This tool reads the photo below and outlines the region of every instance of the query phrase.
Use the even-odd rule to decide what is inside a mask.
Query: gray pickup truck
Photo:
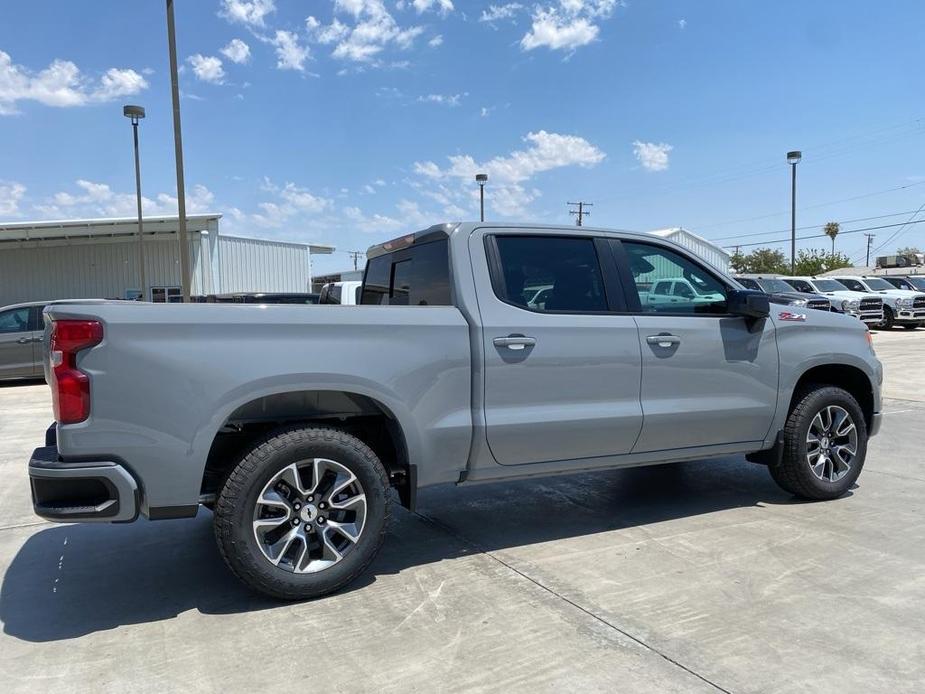
[[[192,517],[201,505],[213,509],[216,540],[232,572],[254,589],[285,600],[309,598],[337,590],[366,569],[383,540],[394,488],[401,503],[412,509],[419,489],[443,483],[466,484],[742,454],[766,466],[784,490],[807,499],[833,499],[853,486],[865,461],[867,439],[879,429],[881,371],[866,326],[849,316],[770,305],[766,294],[748,290],[679,246],[648,235],[583,228],[464,223],[440,225],[369,249],[360,306],[81,304],[52,304],[45,311],[46,376],[52,388],[56,420],[29,465],[35,513],[54,521],[127,521]],[[663,278],[684,278],[702,299],[657,303],[647,291]],[[531,301],[538,287],[551,288],[542,302]]]

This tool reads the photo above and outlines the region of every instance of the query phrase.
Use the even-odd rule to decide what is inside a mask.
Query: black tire
[[[863,467],[866,455],[867,439],[866,423],[862,410],[853,396],[841,388],[824,385],[813,385],[803,390],[788,418],[784,428],[784,449],[781,464],[768,466],[770,473],[775,482],[785,491],[809,500],[830,500],[842,496],[854,485]],[[820,411],[830,405],[841,407],[851,416],[857,432],[857,452],[847,473],[836,481],[822,480],[814,474],[807,459],[807,436],[812,421]]]
[[[886,330],[891,330],[894,326],[894,322],[895,320],[893,312],[888,306],[883,306],[884,317],[882,322],[881,322],[879,327]]]
[[[295,426],[274,431],[252,448],[237,465],[226,480],[215,504],[214,530],[218,546],[227,565],[240,580],[258,592],[281,600],[304,600],[332,593],[354,580],[366,569],[381,547],[389,520],[391,500],[387,473],[374,452],[358,438],[337,429]],[[366,498],[365,519],[359,538],[341,560],[315,573],[297,573],[275,565],[265,556],[258,545],[253,526],[258,497],[270,480],[289,465],[310,458],[324,458],[332,460],[346,468],[356,477]]]
[[[914,330],[918,328],[923,324],[919,323],[915,323],[913,324],[907,324],[903,325],[903,328],[907,330]]]

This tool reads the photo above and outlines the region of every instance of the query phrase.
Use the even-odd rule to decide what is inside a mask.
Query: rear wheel
[[[902,327],[907,330],[914,330],[920,327],[921,327],[922,323],[916,323],[912,324],[906,324]]]
[[[769,467],[772,477],[784,490],[807,499],[824,500],[837,498],[849,490],[860,474],[866,456],[867,432],[863,413],[854,397],[843,389],[831,386],[814,386],[804,391],[788,418],[784,430],[784,451],[780,464]]]
[[[257,591],[276,598],[294,600],[317,597],[335,591],[355,579],[369,565],[381,546],[389,513],[388,476],[374,452],[360,440],[341,431],[327,428],[298,427],[277,430],[251,450],[231,472],[216,502],[214,526],[217,541],[225,561],[238,578]]]

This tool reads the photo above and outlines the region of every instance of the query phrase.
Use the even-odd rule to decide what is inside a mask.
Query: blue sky
[[[798,226],[842,220],[844,230],[906,222],[925,200],[925,110],[922,31],[925,7],[920,1],[868,2],[633,0],[542,0],[538,3],[497,0],[176,0],[188,204],[189,210],[222,212],[224,233],[335,244],[342,251],[357,249],[436,222],[478,217],[475,171],[488,171],[488,218],[569,223],[567,200],[593,201],[591,224],[641,230],[681,225],[725,245],[773,241],[787,237],[790,197],[788,149],[804,150],[799,170]],[[175,187],[164,3],[35,1],[5,4],[0,31],[0,220],[132,215],[135,207],[130,125],[121,115],[122,103],[142,103],[149,115],[141,125],[143,184],[148,214],[175,211]],[[874,247],[890,253],[899,245],[925,246],[925,224],[877,229]],[[856,257],[864,253],[862,233],[841,236],[837,247]],[[317,261],[318,271],[345,268],[350,256],[343,253]],[[824,239],[800,242],[800,247],[829,248]]]

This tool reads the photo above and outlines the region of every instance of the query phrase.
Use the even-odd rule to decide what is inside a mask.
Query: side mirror
[[[733,315],[741,316],[754,319],[759,319],[768,317],[770,313],[770,303],[768,295],[760,291],[731,289],[733,290],[729,290],[727,299],[728,305],[728,312]]]

